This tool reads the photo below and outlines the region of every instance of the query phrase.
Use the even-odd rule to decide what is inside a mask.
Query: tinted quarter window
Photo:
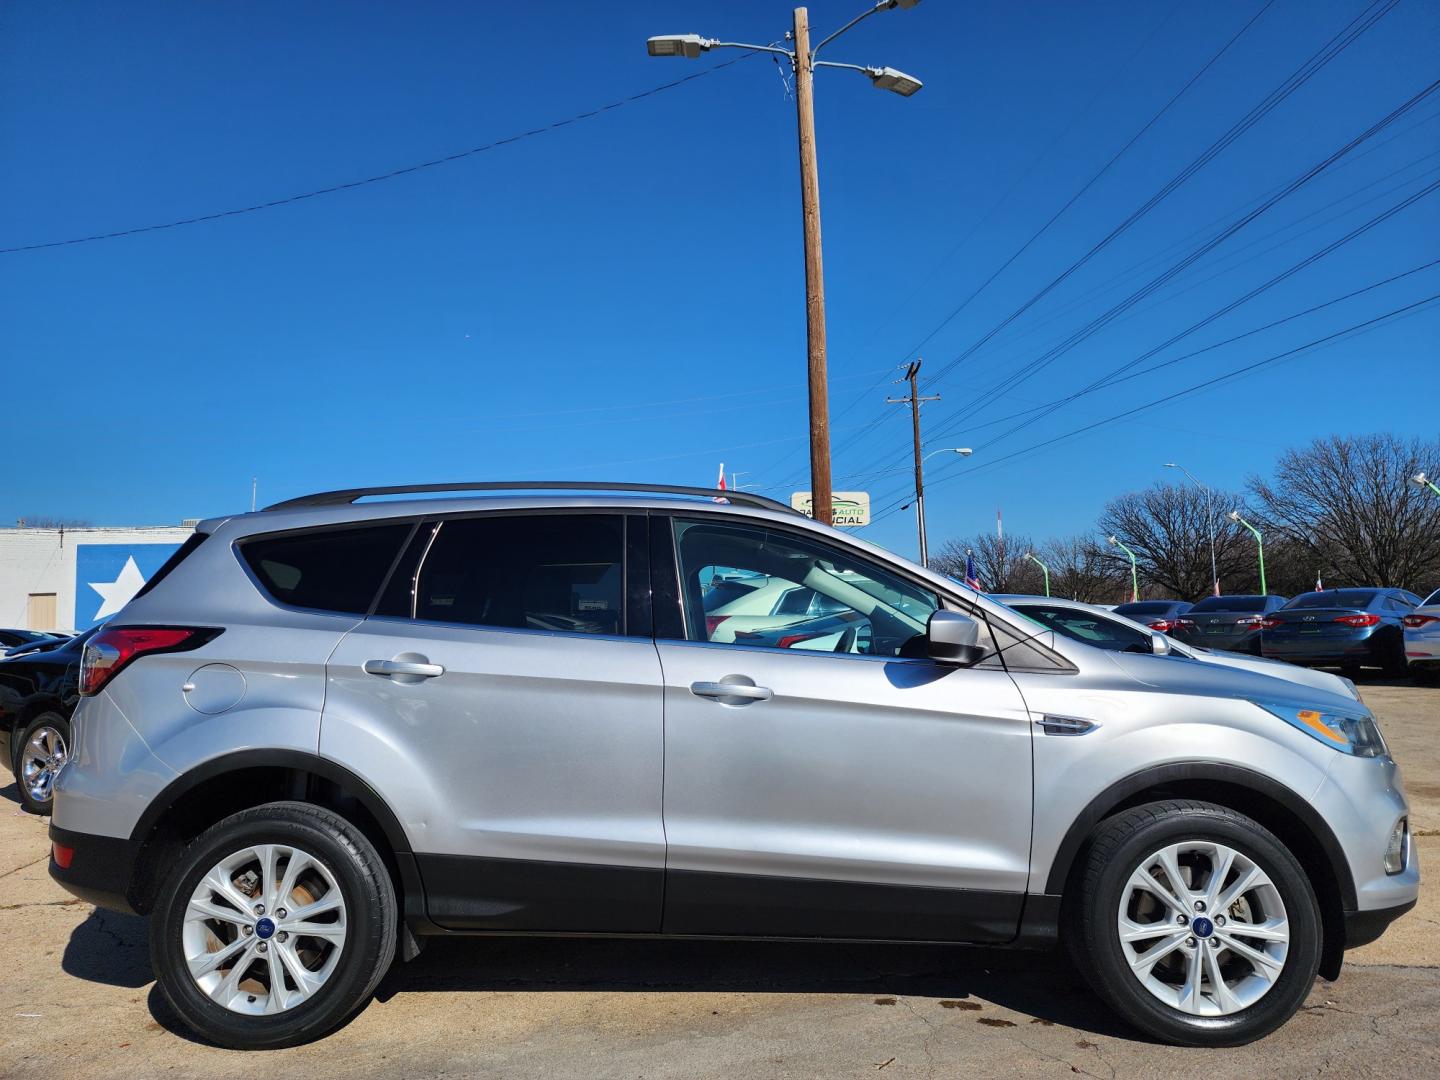
[[[317,530],[249,539],[240,543],[240,554],[270,596],[281,603],[297,607],[351,614],[366,614],[413,524],[404,523]]]
[[[624,521],[620,515],[594,514],[465,517],[444,521],[420,564],[414,587],[412,616],[423,620],[491,627],[599,634],[624,634]]]

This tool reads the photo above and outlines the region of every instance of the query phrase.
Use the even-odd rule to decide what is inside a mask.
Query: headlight
[[[1350,716],[1270,703],[1255,702],[1262,708],[1298,729],[1341,752],[1360,757],[1380,757],[1386,754],[1387,750],[1377,724],[1371,716]]]

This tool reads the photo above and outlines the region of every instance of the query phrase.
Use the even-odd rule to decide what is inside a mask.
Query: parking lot
[[[374,1003],[337,1034],[318,1044],[268,1055],[264,1067],[300,1076],[870,1076],[979,1075],[1293,1077],[1328,1071],[1351,1076],[1416,1074],[1440,1049],[1440,894],[1431,886],[1416,908],[1378,942],[1350,955],[1337,983],[1318,982],[1304,1010],[1277,1034],[1250,1048],[1215,1051],[1181,1050],[1147,1043],[1119,1025],[1055,956],[959,948],[500,938],[432,941],[420,959],[392,970]],[[0,1077],[231,1076],[260,1062],[197,1043],[184,1032],[153,985],[144,920],[93,910],[50,883],[44,821],[19,812],[14,784],[0,792],[0,948],[6,967],[0,990]],[[1405,772],[1421,863],[1440,867],[1440,753],[1435,740],[1440,691],[1374,679],[1361,686]]]

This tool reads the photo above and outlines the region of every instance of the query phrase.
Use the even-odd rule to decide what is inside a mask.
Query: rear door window
[[[295,607],[347,614],[366,614],[413,526],[409,522],[315,530],[251,538],[240,542],[239,553],[266,593],[278,602]]]
[[[391,588],[381,613],[452,624],[555,632],[616,635],[625,633],[625,519],[619,514],[533,514],[529,515],[491,515],[442,521],[418,564],[408,589]],[[390,610],[393,597],[402,597],[409,610]]]

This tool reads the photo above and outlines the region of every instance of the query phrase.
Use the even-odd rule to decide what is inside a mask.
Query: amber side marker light
[[[1348,743],[1350,739],[1342,732],[1338,731],[1324,723],[1320,712],[1312,710],[1301,710],[1296,713],[1296,718],[1321,735],[1341,743]]]

